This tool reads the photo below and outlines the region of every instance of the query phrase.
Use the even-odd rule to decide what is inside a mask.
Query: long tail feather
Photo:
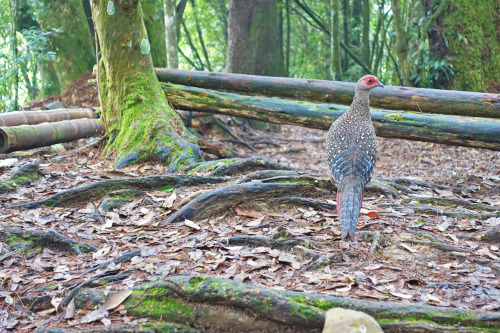
[[[338,188],[337,199],[337,210],[340,210],[341,235],[344,240],[348,236],[354,240],[354,236],[363,198],[363,183],[361,179],[352,179],[349,181],[341,182]]]

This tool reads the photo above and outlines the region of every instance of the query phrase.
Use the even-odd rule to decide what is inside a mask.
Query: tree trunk
[[[270,98],[246,96],[220,92],[211,90],[175,85],[164,85],[164,90],[171,103],[178,109],[192,111],[215,113],[247,118],[266,122],[292,125],[327,130],[334,121],[347,110],[347,106],[331,104],[318,104]],[[371,114],[377,136],[384,137],[433,142],[444,144],[500,150],[500,120],[463,117],[444,115],[372,109]]]
[[[331,65],[331,74],[332,80],[342,80],[341,56],[340,55],[340,32],[339,9],[339,0],[330,0],[331,12],[331,27],[330,31]]]
[[[17,110],[19,107],[18,103],[19,87],[19,71],[17,61],[18,63],[18,56],[17,33],[17,29],[18,31],[17,25],[18,5],[17,0],[10,0],[10,12],[12,25],[11,32],[11,48],[13,64],[12,68],[14,72],[14,95],[12,99],[12,104],[11,106],[13,110]]]
[[[410,72],[408,60],[408,39],[403,19],[403,15],[400,4],[400,0],[391,0],[393,14],[394,20],[394,27],[396,34],[396,52],[398,56],[398,62],[401,68],[401,72],[403,77],[402,85],[407,86],[412,86],[410,80]]]
[[[178,28],[176,12],[175,0],[164,0],[164,16],[165,31],[166,49],[167,55],[168,67],[173,69],[178,68],[178,42],[177,38],[178,34]]]
[[[354,94],[355,84],[351,83],[332,81],[283,78],[223,73],[213,73],[193,71],[161,69],[156,68],[156,73],[160,81],[217,90],[222,90],[250,94],[289,98],[318,102],[322,102],[351,105]],[[383,89],[377,89],[371,92],[370,99],[371,106],[387,109],[405,110],[429,113],[433,113],[479,117],[500,118],[500,95],[494,94],[439,90],[435,89],[407,88],[395,86],[387,86]]]
[[[170,107],[154,74],[150,48],[142,18],[142,10],[138,0],[121,1],[115,5],[112,1],[98,0],[93,6],[93,15],[97,30],[102,54],[99,77],[102,100],[102,106],[110,139],[106,148],[107,152],[116,155],[117,168],[136,162],[158,159],[170,164],[170,171],[202,159],[199,146],[195,143],[196,139],[187,130],[178,115]]]
[[[166,41],[165,40],[165,25],[163,8],[163,0],[141,0],[141,5],[143,9],[143,18],[151,48],[151,54],[154,66],[167,67]]]
[[[369,0],[362,0],[362,14],[363,20],[362,33],[363,31],[362,37],[362,41],[363,59],[364,63],[370,66],[370,42],[369,38],[370,30],[370,13],[371,9]]]
[[[500,42],[498,28],[500,24],[499,4],[497,0],[474,1],[459,0],[455,1],[448,1],[448,8],[443,19],[443,34],[450,50],[450,60],[455,70],[455,74],[451,88],[472,91],[479,91],[500,92]]]
[[[282,48],[279,44],[280,36],[278,36],[279,29],[278,10],[278,0],[249,0],[243,1],[233,0],[229,0],[229,22],[228,45],[227,63],[226,72],[276,76],[284,76],[284,64]]]
[[[51,73],[44,73],[45,82],[49,89],[45,90],[46,95],[55,94],[63,92],[80,76],[87,71],[91,71],[95,62],[95,53],[83,6],[81,0],[70,0],[64,1],[48,0],[44,2],[45,8],[40,14],[39,23],[44,30],[58,28],[62,30],[52,37],[51,51],[56,52],[56,58],[51,64],[57,76],[57,82],[52,82],[46,80],[49,78],[54,79]],[[42,67],[44,71],[50,70],[50,64]]]

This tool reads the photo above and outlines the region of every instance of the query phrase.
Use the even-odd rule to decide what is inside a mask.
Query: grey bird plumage
[[[377,87],[383,87],[382,83],[373,75],[366,75],[357,81],[353,102],[347,111],[332,124],[328,133],[326,144],[330,180],[337,185],[337,211],[341,224],[341,235],[343,239],[349,237],[354,240],[354,234],[362,202],[364,187],[371,179],[377,159],[377,143],[374,129],[371,119],[369,103],[369,92]]]

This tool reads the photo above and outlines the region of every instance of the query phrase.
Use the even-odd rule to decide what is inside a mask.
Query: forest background
[[[498,0],[255,0],[248,1],[228,0],[141,0],[154,66],[160,67],[345,81],[353,82],[368,72],[375,74],[386,84],[431,88],[491,92],[500,92],[500,14]],[[62,93],[81,75],[92,70],[95,63],[95,39],[90,0],[45,1],[33,0],[0,0],[0,112],[18,110],[24,104],[32,100]],[[109,0],[107,11],[114,11],[113,2]]]

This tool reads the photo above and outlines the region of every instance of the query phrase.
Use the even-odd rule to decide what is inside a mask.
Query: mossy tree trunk
[[[472,1],[465,0],[448,1],[448,8],[443,17],[443,31],[444,39],[448,41],[448,47],[450,51],[450,60],[455,70],[455,74],[451,88],[459,90],[500,92],[500,42],[498,29],[500,25],[499,5],[498,0]]]
[[[196,143],[196,139],[185,127],[177,113],[170,107],[154,73],[150,47],[142,17],[142,9],[138,0],[126,0],[118,2],[102,0],[94,0],[93,5],[93,15],[97,30],[102,54],[99,77],[103,109],[110,139],[106,148],[107,153],[116,155],[117,168],[133,163],[154,159],[161,160],[170,165],[169,171],[202,159],[200,148]]]
[[[86,18],[84,9],[81,0],[68,0],[64,1],[48,0],[44,2],[44,7],[39,14],[39,22],[41,27],[45,30],[56,28],[60,29],[60,32],[55,34],[51,41],[51,51],[56,52],[56,58],[52,63],[42,67],[44,74],[44,89],[46,95],[51,95],[63,92],[81,75],[87,71],[91,71],[95,61],[95,56],[93,44]],[[55,74],[50,72],[55,69]]]
[[[151,53],[154,66],[159,67],[166,67],[167,65],[166,43],[165,38],[165,26],[164,17],[163,0],[141,0],[141,4],[143,11],[143,18],[151,47]]]

